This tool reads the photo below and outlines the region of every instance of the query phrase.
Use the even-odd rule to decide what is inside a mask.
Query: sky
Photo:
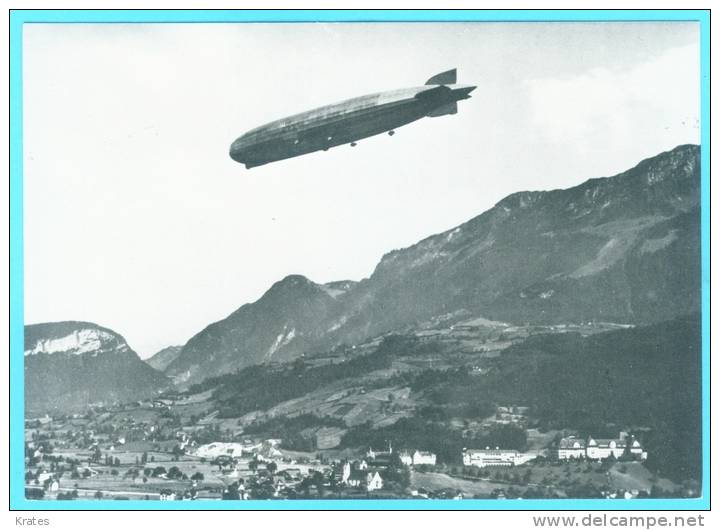
[[[181,344],[213,322],[261,296],[273,283],[290,274],[301,274],[318,283],[368,277],[384,254],[472,219],[515,191],[568,188],[591,178],[614,175],[651,156],[685,143],[699,143],[699,26],[694,23],[630,23],[199,24],[30,24],[23,31],[25,322],[30,323],[66,320],[88,320],[118,331],[144,359],[167,345]],[[432,75],[457,67],[459,83],[478,85],[470,100],[460,102],[458,115],[422,119],[387,135],[248,170],[228,157],[230,143],[246,131],[274,119],[363,94],[421,85]]]

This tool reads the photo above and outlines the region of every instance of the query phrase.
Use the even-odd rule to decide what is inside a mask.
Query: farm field
[[[412,489],[424,489],[428,491],[433,491],[445,489],[460,490],[465,496],[472,497],[476,496],[483,497],[489,497],[493,490],[507,488],[507,484],[493,482],[488,479],[467,480],[453,477],[443,473],[431,472],[423,472],[413,471],[410,476],[410,484]]]

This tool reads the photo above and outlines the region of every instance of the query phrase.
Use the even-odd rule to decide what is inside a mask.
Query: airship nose
[[[246,147],[245,143],[241,137],[234,141],[231,145],[229,153],[230,157],[237,162],[243,163],[243,158],[244,148]]]

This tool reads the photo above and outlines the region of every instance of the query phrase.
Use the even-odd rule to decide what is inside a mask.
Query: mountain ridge
[[[111,329],[90,322],[78,321],[63,321],[59,322],[33,324],[25,327],[25,406],[29,413],[43,413],[49,411],[81,410],[92,404],[131,400],[150,396],[170,386],[170,381],[162,374],[142,361],[121,335]]]
[[[544,323],[598,319],[623,323],[650,323],[693,312],[699,304],[699,146],[684,145],[644,160],[619,175],[591,179],[568,189],[512,193],[486,211],[453,228],[425,238],[413,245],[385,253],[370,276],[358,282],[332,282],[324,286],[296,274],[278,281],[257,301],[244,305],[224,319],[209,325],[192,338],[166,370],[181,385],[256,363],[285,362],[311,352],[349,344],[459,310],[494,320]]]
[[[175,359],[182,349],[183,345],[171,345],[159,350],[151,356],[142,360],[158,371],[163,372],[171,362]]]

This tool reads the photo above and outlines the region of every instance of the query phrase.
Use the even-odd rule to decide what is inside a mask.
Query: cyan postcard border
[[[10,510],[500,510],[710,510],[710,15],[710,10],[11,10],[10,15],[10,268],[10,350],[9,354],[10,398],[10,494]],[[480,499],[448,500],[278,500],[165,502],[161,501],[42,501],[26,500],[24,496],[24,336],[23,214],[22,29],[25,23],[284,23],[317,22],[527,22],[694,21],[700,24],[701,95],[701,250],[702,312],[702,423],[703,458],[702,497],[690,499],[640,499],[622,500],[592,499],[486,500]]]

